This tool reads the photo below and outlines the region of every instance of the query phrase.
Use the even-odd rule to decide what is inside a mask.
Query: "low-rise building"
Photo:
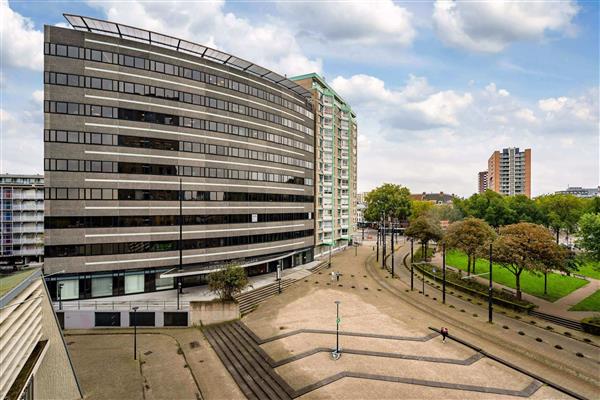
[[[32,268],[0,275],[0,342],[2,358],[0,365],[0,398],[10,400],[51,399],[82,399],[82,395],[69,354],[40,269]]]
[[[570,194],[576,196],[576,197],[587,198],[597,197],[600,196],[600,186],[593,188],[573,187],[569,187],[565,190],[554,192],[557,194]]]
[[[453,200],[456,196],[453,194],[447,194],[443,192],[435,193],[428,193],[424,192],[421,194],[410,194],[411,200],[423,201],[427,201],[431,202],[435,204],[451,204]]]

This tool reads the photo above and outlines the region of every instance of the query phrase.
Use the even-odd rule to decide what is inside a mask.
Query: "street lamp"
[[[488,304],[488,322],[491,323],[493,322],[493,294],[492,273],[492,269],[493,247],[492,243],[490,243],[489,248],[489,281]]]
[[[137,322],[136,317],[137,311],[139,307],[137,306],[132,307],[132,308],[134,312],[133,315],[134,335],[134,360],[137,360]]]
[[[182,291],[182,284],[179,278],[178,277],[177,287],[178,285],[177,292],[177,310],[181,309],[180,308],[180,294]]]
[[[341,302],[338,300],[335,301],[336,307],[336,346],[333,356],[334,354],[334,359],[335,359],[339,358],[340,354],[339,341],[339,325],[340,321],[339,314],[339,306]]]
[[[377,247],[376,260],[378,263],[379,259],[379,251],[380,233],[380,224],[378,224],[377,227],[377,239],[376,243]]]
[[[394,277],[394,225],[395,224],[391,223],[391,270],[392,280]]]
[[[411,291],[415,290],[414,289],[414,260],[413,262],[414,256],[414,240],[415,239],[411,238],[410,256],[411,268],[410,270],[411,274]]]
[[[282,273],[281,266],[281,260],[279,260],[278,263],[277,268],[277,272],[276,279],[278,282],[278,292],[280,295],[282,291],[281,288],[281,277]]]
[[[442,282],[443,304],[445,304],[446,300],[446,248],[445,243],[442,243]]]
[[[62,289],[64,285],[64,283],[60,282],[58,285],[58,296],[59,306],[59,310],[62,310]]]
[[[328,268],[331,268],[332,264],[332,255],[333,245],[333,241],[329,243],[329,249],[330,247],[329,253],[329,257]]]

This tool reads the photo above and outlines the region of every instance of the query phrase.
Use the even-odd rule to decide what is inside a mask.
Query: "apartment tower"
[[[501,151],[495,151],[490,157],[488,161],[487,182],[487,188],[504,195],[516,195],[521,194],[531,198],[531,149],[526,149],[520,152],[519,148],[506,148]]]
[[[478,193],[482,193],[486,191],[488,187],[487,184],[487,171],[482,171],[478,173]]]
[[[163,34],[82,16],[65,15],[74,30],[45,25],[44,61],[45,105],[45,273],[57,273],[48,280],[51,295],[56,296],[59,287],[61,300],[90,298],[147,292],[206,283],[207,274],[230,264],[242,265],[250,276],[306,263],[313,260],[314,236],[314,117],[310,92],[281,75],[233,55]],[[348,208],[344,234],[348,236]],[[349,198],[348,177],[344,192]]]
[[[357,128],[356,115],[348,104],[316,73],[289,78],[312,93],[312,106],[315,111],[315,153],[316,157],[315,174],[316,211],[315,256],[327,254],[331,247],[335,250],[344,248],[350,241],[357,222],[356,196],[357,192]]]
[[[11,265],[42,261],[44,252],[43,244],[44,224],[44,178],[40,175],[16,175],[2,174],[0,178],[0,208],[2,212],[2,217],[0,221],[0,233],[1,237],[0,248],[0,265]]]

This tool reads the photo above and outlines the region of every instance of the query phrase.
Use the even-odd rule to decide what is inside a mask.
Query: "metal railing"
[[[113,301],[109,300],[66,300],[64,301],[53,301],[53,306],[56,311],[72,311],[76,310],[87,311],[125,311],[130,310],[134,307],[138,307],[139,312],[144,310],[153,311],[167,310],[171,311],[178,310],[177,305],[177,301],[171,300],[120,301],[118,300]],[[189,310],[189,301],[179,301],[179,310]]]

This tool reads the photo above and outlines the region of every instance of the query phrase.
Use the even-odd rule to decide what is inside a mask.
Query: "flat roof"
[[[347,101],[346,101],[326,82],[324,78],[317,73],[313,72],[314,73],[309,73],[301,75],[290,77],[290,80],[295,81],[306,79],[314,79],[318,81],[322,86],[324,86],[334,94],[343,104],[349,108],[351,113],[355,116],[356,115]]]
[[[154,45],[189,54],[240,70],[249,74],[259,77],[293,92],[306,98],[311,98],[310,92],[286,77],[250,62],[232,55],[203,45],[166,35],[131,26],[79,15],[62,14],[75,30],[92,32]]]

